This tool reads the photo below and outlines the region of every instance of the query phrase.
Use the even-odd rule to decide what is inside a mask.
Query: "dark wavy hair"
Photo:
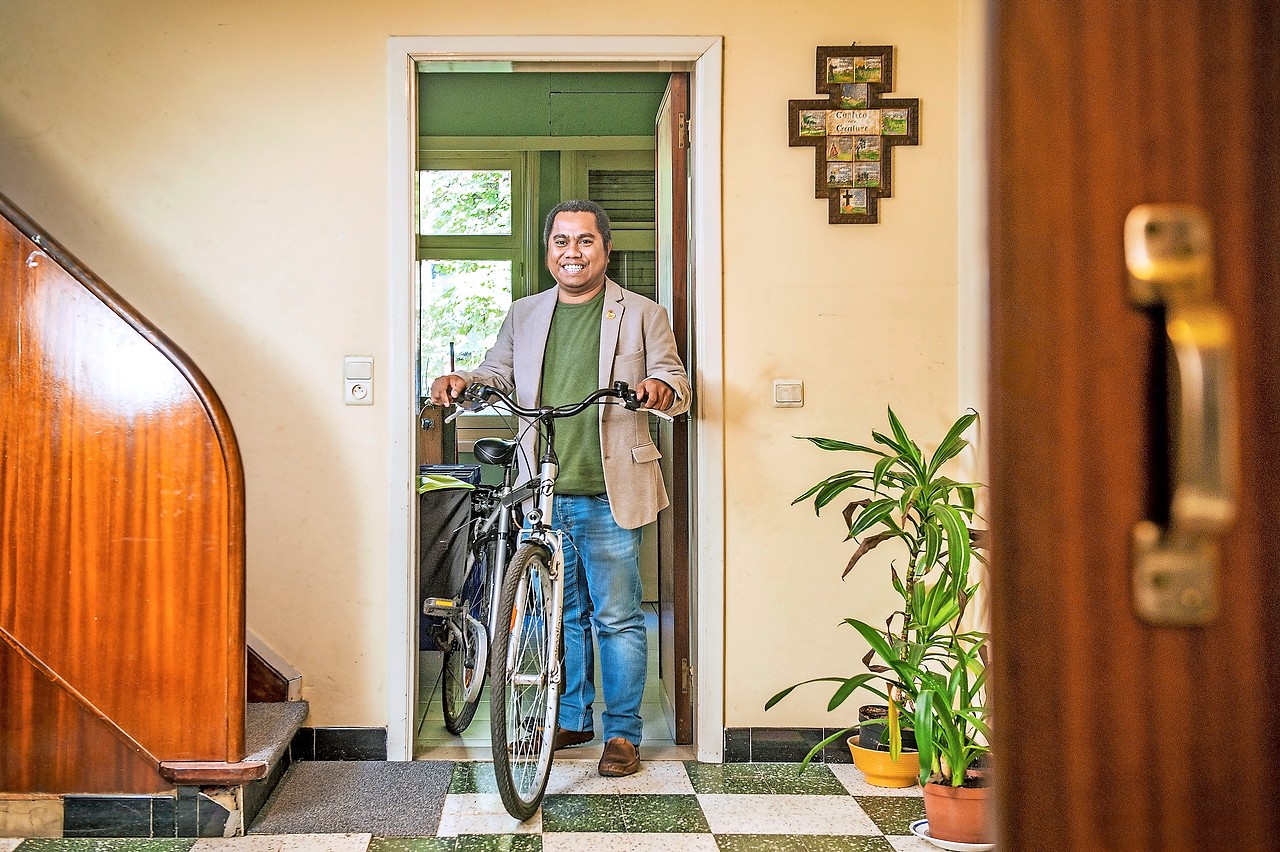
[[[582,199],[574,199],[561,202],[550,210],[545,220],[543,234],[543,243],[545,247],[549,242],[554,219],[561,212],[586,212],[594,215],[599,233],[607,247],[611,247],[611,225],[609,217],[605,210],[594,202]]]

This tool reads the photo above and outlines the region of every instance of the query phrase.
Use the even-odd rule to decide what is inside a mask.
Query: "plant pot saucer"
[[[995,843],[967,843],[937,839],[930,836],[927,818],[914,821],[910,825],[910,830],[912,834],[925,840],[935,846],[951,852],[986,852],[995,848]]]

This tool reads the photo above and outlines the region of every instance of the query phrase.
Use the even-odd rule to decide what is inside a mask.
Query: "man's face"
[[[566,301],[585,301],[594,296],[604,283],[611,246],[603,241],[597,227],[595,215],[589,212],[565,212],[558,213],[554,219],[548,243],[546,261],[549,270],[561,288],[561,298]]]

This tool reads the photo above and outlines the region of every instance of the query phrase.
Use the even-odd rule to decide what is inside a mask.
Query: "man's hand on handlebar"
[[[661,380],[653,378],[646,378],[635,387],[636,400],[641,403],[642,407],[659,411],[665,411],[671,407],[674,402],[675,394],[671,387]]]
[[[467,382],[459,376],[453,374],[437,377],[432,383],[430,390],[430,400],[434,405],[445,407],[452,406],[467,386]]]

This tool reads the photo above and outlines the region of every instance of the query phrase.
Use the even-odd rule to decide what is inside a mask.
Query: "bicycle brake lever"
[[[448,415],[444,418],[444,423],[451,423],[457,419],[462,413],[466,412],[473,413],[481,410],[484,406],[484,402],[475,397],[469,395],[470,388],[467,388],[454,404],[455,408],[453,412]]]

